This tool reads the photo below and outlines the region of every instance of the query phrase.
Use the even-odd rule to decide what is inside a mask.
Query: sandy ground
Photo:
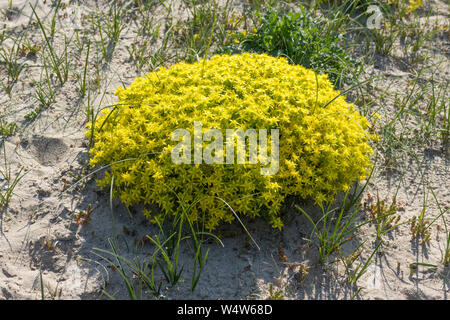
[[[10,99],[4,92],[0,92],[0,109],[6,120],[20,123],[20,130],[5,142],[7,161],[14,176],[23,165],[26,174],[15,189],[8,208],[0,214],[0,299],[40,299],[40,269],[47,298],[74,299],[109,299],[101,292],[106,291],[117,298],[128,298],[123,282],[117,271],[95,254],[94,248],[109,249],[107,240],[114,235],[108,192],[99,190],[92,176],[86,183],[67,190],[81,176],[88,157],[86,140],[83,135],[85,120],[83,109],[86,103],[77,99],[75,80],[70,78],[57,92],[56,102],[33,121],[25,121],[23,117],[37,106],[31,95],[33,89],[32,78],[40,78],[38,68],[28,68],[14,88],[14,95]],[[171,289],[164,281],[162,297],[168,299],[266,299],[270,297],[269,286],[273,285],[273,292],[279,289],[285,299],[351,299],[355,294],[354,288],[348,285],[344,266],[338,262],[325,267],[318,263],[317,249],[304,239],[310,237],[312,229],[306,218],[298,213],[292,205],[286,211],[286,226],[280,233],[261,221],[244,221],[260,248],[254,246],[238,223],[224,226],[217,231],[223,241],[224,247],[212,241],[206,245],[210,252],[196,291],[190,292],[193,250],[187,241],[180,252],[180,263],[185,265],[181,282]],[[445,236],[440,218],[431,228],[431,240],[425,244],[412,237],[410,224],[404,224],[385,236],[385,240],[358,283],[361,290],[358,299],[448,299],[450,270],[442,265],[445,246]],[[376,171],[368,190],[371,194],[390,199],[397,192],[397,200],[404,206],[398,213],[404,222],[420,213],[427,197],[427,217],[432,218],[439,214],[436,203],[423,184],[433,189],[443,210],[450,208],[449,161],[448,154],[430,145],[421,155],[421,167],[412,162],[405,163],[400,172]],[[148,243],[139,246],[139,241],[146,235],[156,234],[157,230],[139,214],[131,216],[119,201],[114,201],[115,230],[119,235],[121,254],[129,258],[149,259],[154,248]],[[127,53],[123,45],[118,45],[111,63],[103,72],[103,88],[94,98],[93,105],[105,105],[115,102],[114,91],[122,82],[129,83],[137,76],[135,70],[127,61]],[[389,85],[401,92],[413,73],[395,61],[380,56],[372,70],[372,74],[385,73],[386,77],[377,85],[384,89]],[[367,242],[359,260],[365,262],[376,243],[375,225],[370,224],[363,227],[355,238],[344,246],[343,251],[354,249],[362,240]],[[13,1],[19,12],[8,19],[0,18],[10,28],[20,28],[28,23],[31,11],[26,1]],[[437,75],[443,79],[449,77],[448,53],[437,47],[435,59],[445,61]],[[91,221],[79,226],[73,217],[78,213],[87,210],[90,205],[92,209]],[[38,13],[49,18],[50,6],[39,1]],[[133,37],[133,28],[129,28],[121,35],[122,43],[129,43]],[[435,5],[441,9],[439,17],[448,18],[445,2],[435,1]],[[411,275],[410,264],[415,262],[437,265],[437,268],[419,266]],[[309,204],[296,201],[317,217],[320,213]],[[391,101],[384,101],[387,115],[395,108]],[[38,66],[40,60],[23,58],[29,66]],[[38,29],[33,29],[29,39],[40,40]],[[0,1],[0,9],[7,8],[7,1]],[[86,12],[94,9],[86,4]]]

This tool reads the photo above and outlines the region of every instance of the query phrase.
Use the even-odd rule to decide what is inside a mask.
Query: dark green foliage
[[[250,34],[242,33],[236,35],[238,42],[219,51],[230,54],[246,52],[265,53],[275,56],[285,56],[292,64],[299,64],[312,69],[317,72],[328,74],[331,81],[337,86],[347,80],[346,73],[358,63],[351,59],[339,44],[343,36],[336,31],[328,31],[326,22],[320,21],[312,16],[306,9],[302,8],[301,12],[297,13],[290,12],[285,14],[270,7],[264,15],[260,15],[256,32]]]

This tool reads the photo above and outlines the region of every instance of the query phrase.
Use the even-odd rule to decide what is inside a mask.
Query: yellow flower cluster
[[[213,229],[222,221],[230,222],[235,218],[225,201],[241,216],[266,218],[274,227],[281,228],[280,211],[286,196],[295,196],[312,199],[319,203],[331,199],[337,192],[348,189],[353,182],[366,176],[371,165],[369,155],[372,151],[367,132],[368,122],[341,96],[333,100],[338,95],[326,75],[319,75],[299,65],[292,65],[284,58],[277,58],[264,54],[221,55],[192,64],[180,63],[136,79],[128,88],[117,88],[118,106],[104,111],[86,134],[94,133],[94,145],[91,151],[91,166],[111,164],[103,179],[97,182],[101,188],[109,186],[114,175],[114,196],[119,197],[126,206],[138,203],[158,205],[158,212],[145,209],[144,214],[152,219],[175,212],[181,203],[191,206],[190,219],[204,223],[208,229]],[[171,139],[173,131],[181,127],[193,133],[193,121],[201,121],[204,129],[210,128],[219,129],[225,134],[226,129],[256,129],[279,129],[279,169],[276,175],[261,175],[262,164],[173,164],[170,152],[177,143]]]
[[[388,0],[387,2],[388,4],[396,6],[400,8],[405,8],[404,5],[406,5],[406,14],[409,14],[417,9],[423,5],[422,0],[410,0],[406,1],[400,0]]]
[[[422,0],[409,0],[408,5],[407,12],[408,14],[414,11],[420,7],[422,6]]]

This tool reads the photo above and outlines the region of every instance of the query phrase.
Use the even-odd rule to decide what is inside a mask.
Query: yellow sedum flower
[[[287,195],[309,198],[319,202],[331,200],[336,193],[347,189],[352,183],[365,177],[371,167],[369,138],[376,138],[363,131],[370,125],[342,95],[329,103],[337,94],[326,75],[319,75],[299,65],[292,65],[284,58],[260,54],[245,53],[238,55],[220,55],[191,64],[180,63],[136,79],[129,87],[117,89],[118,104],[115,108],[105,109],[94,124],[94,145],[91,151],[91,166],[112,164],[102,180],[98,181],[99,187],[108,187],[114,175],[114,197],[120,197],[127,206],[138,203],[155,204],[160,208],[158,214],[146,208],[144,215],[154,222],[164,214],[171,214],[180,206],[180,201],[193,205],[190,218],[205,223],[207,228],[214,229],[221,221],[230,222],[236,218],[220,198],[226,201],[241,216],[255,217],[264,216],[275,228],[281,228],[280,210]],[[201,121],[204,129],[213,128],[221,130],[225,136],[225,129],[254,129],[279,130],[279,169],[276,175],[261,175],[262,164],[173,164],[170,152],[177,142],[171,140],[172,133],[179,128],[187,129],[193,138],[193,121]],[[91,129],[85,133],[90,137]]]
[[[409,0],[408,3],[407,12],[408,14],[415,11],[416,10],[420,7],[422,6],[422,0]]]

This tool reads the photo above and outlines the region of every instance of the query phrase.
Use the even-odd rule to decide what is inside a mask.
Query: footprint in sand
[[[67,153],[68,147],[61,139],[49,137],[39,136],[33,136],[28,143],[24,146],[41,165],[48,166],[52,166],[56,164],[62,160]]]

